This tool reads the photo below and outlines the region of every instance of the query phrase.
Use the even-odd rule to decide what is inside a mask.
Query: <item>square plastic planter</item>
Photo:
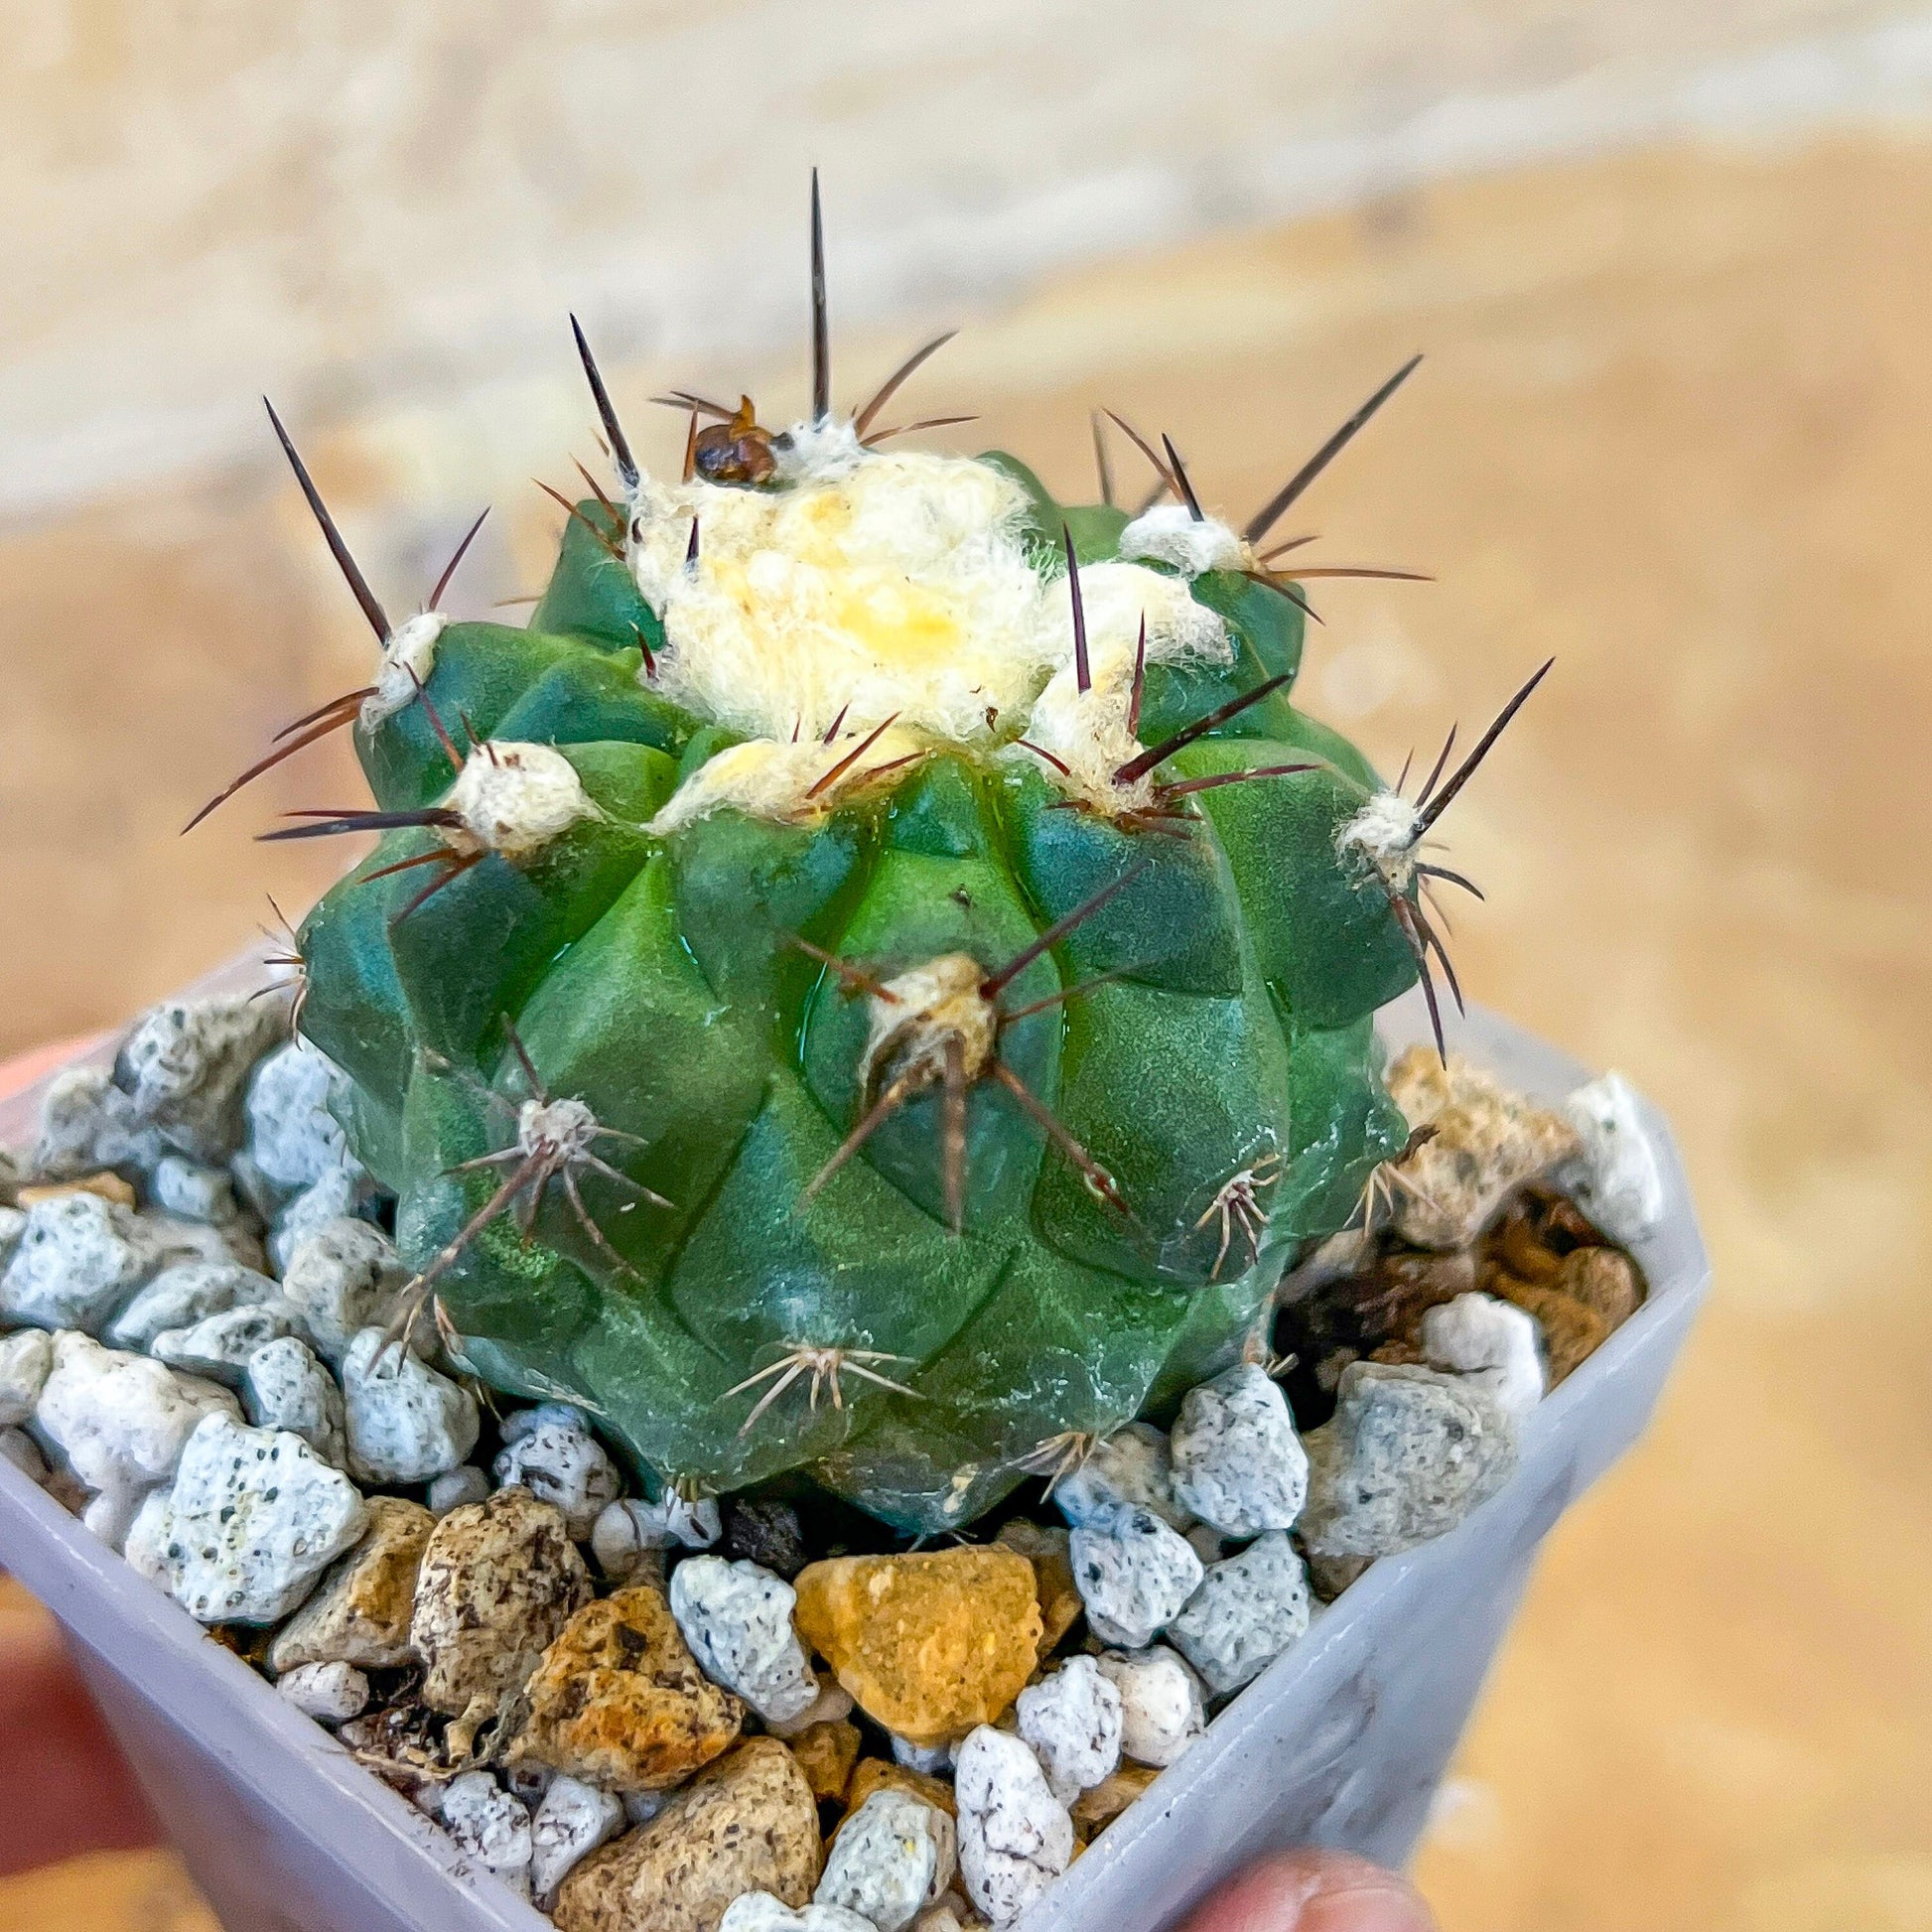
[[[1113,1826],[1020,1924],[1020,1932],[1161,1932],[1215,1883],[1263,1852],[1309,1843],[1350,1849],[1391,1864],[1405,1861],[1548,1530],[1642,1431],[1708,1283],[1708,1264],[1680,1164],[1662,1120],[1650,1113],[1669,1189],[1666,1221],[1640,1249],[1650,1300],[1527,1420],[1519,1467],[1506,1487],[1446,1538],[1375,1565],[1212,1724],[1205,1737]],[[546,1921],[459,1852],[452,1842],[126,1566],[14,1467],[0,1458],[0,1559],[65,1624],[89,1684],[173,1838],[229,1932],[545,1932]],[[1479,1012],[1458,1029],[1459,1047],[1530,1093],[1553,1100],[1586,1076],[1569,1058]],[[0,1145],[32,1136],[39,1089],[0,1106]],[[1404,1002],[1386,1016],[1392,1044],[1422,1036],[1421,1012]],[[233,968],[194,991],[259,984],[258,967]]]

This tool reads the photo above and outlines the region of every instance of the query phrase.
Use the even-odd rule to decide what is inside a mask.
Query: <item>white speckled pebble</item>
[[[586,1541],[604,1508],[619,1496],[622,1485],[619,1471],[577,1411],[555,1404],[559,1414],[549,1415],[512,1438],[494,1459],[493,1470],[500,1485],[520,1484],[562,1511],[575,1541]]]
[[[383,1349],[383,1331],[372,1327],[356,1333],[342,1367],[349,1472],[363,1483],[421,1483],[464,1462],[480,1434],[479,1406],[468,1391],[398,1345]]]
[[[24,1430],[16,1427],[0,1427],[0,1457],[10,1462],[37,1483],[45,1483],[49,1472],[45,1458],[37,1446]]]
[[[1421,1347],[1430,1366],[1458,1374],[1486,1389],[1505,1413],[1520,1421],[1542,1399],[1547,1381],[1539,1325],[1527,1311],[1483,1293],[1471,1292],[1424,1311],[1421,1324]]]
[[[754,1563],[698,1555],[680,1563],[670,1578],[669,1604],[680,1631],[705,1675],[742,1697],[761,1718],[784,1722],[798,1717],[818,1699],[818,1685],[792,1624],[795,1591],[781,1578]]]
[[[588,1413],[574,1404],[553,1401],[510,1410],[500,1419],[499,1432],[502,1442],[506,1445],[515,1444],[539,1429],[551,1427],[588,1434],[591,1427]]]
[[[1320,1556],[1382,1556],[1404,1550],[1447,1532],[1505,1481],[1515,1464],[1517,1445],[1514,1420],[1474,1381],[1421,1366],[1357,1361],[1342,1370],[1334,1416],[1306,1439],[1311,1460],[1310,1496],[1299,1529],[1306,1548]]]
[[[1007,1924],[1040,1896],[1071,1863],[1075,1837],[1069,1812],[1051,1793],[1037,1758],[1022,1738],[984,1725],[969,1734],[960,1748],[955,1783],[958,1816],[959,1865],[966,1891],[976,1908],[994,1925]]]
[[[1115,1687],[1122,1703],[1122,1753],[1137,1762],[1160,1769],[1174,1763],[1205,1729],[1204,1700],[1200,1680],[1178,1654],[1162,1644],[1137,1652],[1106,1651],[1096,1660],[1099,1670]]]
[[[291,1335],[267,1342],[247,1357],[242,1376],[242,1402],[249,1422],[259,1427],[284,1430],[303,1438],[323,1460],[342,1468],[346,1454],[345,1420],[343,1396],[332,1374],[302,1338]]]
[[[827,1853],[823,1873],[814,1892],[814,1901],[856,1913],[883,1932],[899,1932],[948,1889],[958,1866],[955,1823],[945,1812],[906,1791],[888,1787],[876,1791],[843,1821]]]
[[[301,1319],[285,1302],[268,1302],[255,1306],[232,1309],[204,1317],[192,1326],[165,1330],[154,1338],[149,1352],[168,1365],[232,1386],[239,1386],[249,1357],[268,1344],[299,1333]]]
[[[352,1483],[320,1460],[302,1440],[288,1433],[251,1429],[218,1412],[204,1419],[187,1445],[172,1489],[149,1496],[127,1538],[127,1559],[203,1622],[275,1623],[290,1614],[304,1600],[327,1566],[360,1539],[368,1513]]]
[[[531,1826],[532,1849],[529,1867],[531,1891],[538,1906],[548,1909],[562,1880],[582,1859],[621,1830],[625,1822],[623,1803],[614,1794],[564,1774],[551,1777],[536,1805]]]
[[[1038,1756],[1055,1797],[1069,1807],[1081,1791],[1098,1784],[1117,1768],[1123,1745],[1123,1703],[1120,1693],[1091,1656],[1076,1656],[1037,1683],[1021,1691],[1016,1702],[1019,1733]]]
[[[193,1162],[184,1156],[172,1154],[160,1159],[148,1183],[154,1205],[171,1215],[211,1224],[234,1222],[239,1213],[231,1178],[225,1169]]]
[[[876,1932],[872,1921],[841,1907],[811,1903],[794,1910],[770,1892],[758,1891],[742,1894],[730,1903],[719,1923],[718,1932]]]
[[[129,1096],[135,1118],[156,1127],[169,1146],[203,1163],[222,1162],[240,1146],[242,1126],[241,1091],[254,1064],[284,1029],[284,1020],[271,1004],[238,997],[162,1003],[141,1016],[121,1043],[113,1071],[114,1084]]]
[[[320,1226],[295,1245],[287,1260],[281,1292],[302,1314],[318,1352],[334,1364],[340,1364],[353,1336],[364,1327],[384,1327],[395,1313],[399,1295],[407,1277],[388,1238],[371,1224],[352,1218],[336,1218]]]
[[[1570,1093],[1559,1110],[1583,1142],[1582,1156],[1565,1165],[1557,1176],[1595,1225],[1620,1244],[1633,1245],[1653,1231],[1663,1218],[1666,1202],[1661,1166],[1635,1092],[1618,1072],[1611,1071]]]
[[[367,1677],[359,1668],[343,1661],[304,1664],[277,1679],[275,1689],[297,1709],[320,1724],[333,1727],[359,1716],[369,1703],[370,1689]]]
[[[182,1376],[148,1357],[107,1349],[84,1334],[69,1331],[53,1338],[53,1365],[34,1412],[37,1430],[78,1480],[92,1490],[141,1490],[172,1477],[192,1435],[207,1416],[219,1412],[238,1419],[239,1409],[232,1396],[210,1384]]]
[[[1195,1516],[1229,1537],[1244,1539],[1293,1526],[1307,1496],[1308,1462],[1282,1392],[1259,1364],[1241,1363],[1186,1393],[1171,1437],[1174,1494]]]
[[[520,1895],[530,1896],[533,1838],[531,1817],[521,1802],[499,1787],[489,1772],[474,1771],[458,1776],[445,1788],[440,1815],[444,1828],[454,1841]]]
[[[1310,1591],[1304,1563],[1285,1533],[1274,1531],[1207,1571],[1199,1589],[1170,1627],[1170,1637],[1215,1695],[1224,1695],[1244,1686],[1308,1631]]]
[[[26,1423],[33,1414],[54,1362],[54,1340],[49,1332],[36,1328],[0,1335],[0,1427],[14,1427]]]
[[[483,1501],[491,1492],[492,1485],[486,1472],[477,1465],[465,1463],[436,1476],[428,1485],[426,1503],[432,1514],[439,1518],[464,1505]]]
[[[1198,1557],[1180,1534],[1149,1510],[1114,1504],[1071,1532],[1069,1554],[1076,1588],[1084,1603],[1090,1628],[1103,1642],[1131,1649],[1142,1648],[1176,1615],[1200,1582],[1204,1570]]]
[[[1085,1459],[1054,1486],[1054,1498],[1065,1521],[1074,1528],[1086,1523],[1103,1510],[1124,1503],[1149,1510],[1177,1530],[1185,1531],[1194,1518],[1174,1492],[1168,1436],[1146,1423],[1132,1422],[1095,1447]]]
[[[103,1331],[103,1339],[116,1348],[146,1351],[161,1333],[193,1327],[207,1317],[236,1308],[281,1303],[282,1288],[269,1277],[228,1259],[180,1262],[163,1269],[129,1301]]]
[[[123,1205],[82,1190],[36,1201],[27,1211],[25,1228],[0,1281],[0,1317],[11,1323],[61,1329],[97,1330],[156,1266],[156,1251],[136,1215]]]
[[[335,1170],[355,1169],[341,1128],[327,1108],[338,1073],[332,1062],[311,1044],[299,1038],[264,1056],[255,1067],[246,1090],[245,1107],[247,1152],[259,1173],[282,1195],[299,1193]]]

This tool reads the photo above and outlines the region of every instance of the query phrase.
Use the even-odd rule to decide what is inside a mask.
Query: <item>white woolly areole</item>
[[[914,1089],[943,1079],[947,1039],[957,1041],[962,1075],[976,1079],[994,1055],[999,1012],[982,991],[986,969],[970,954],[952,953],[934,958],[888,981],[870,1003],[868,1038],[861,1064],[868,1091],[889,1081],[907,1080]]]
[[[1344,859],[1352,857],[1367,865],[1393,890],[1406,891],[1415,877],[1416,852],[1423,830],[1419,809],[1395,790],[1377,791],[1336,833],[1336,850]]]
[[[776,492],[645,480],[634,496],[630,554],[637,585],[666,628],[654,687],[687,710],[776,746],[817,739],[840,715],[859,733],[889,718],[925,739],[983,745],[1019,732],[1047,680],[1073,656],[1070,605],[1064,578],[1040,580],[1023,534],[1028,497],[1012,477],[973,459],[907,452],[861,453],[848,425],[809,426],[789,457],[800,481]],[[1184,583],[1135,564],[1102,563],[1080,573],[1093,661],[1131,660],[1144,613],[1152,661],[1197,655],[1227,662],[1230,647],[1220,619],[1192,603]],[[731,783],[747,795],[713,799],[782,817],[799,806],[775,784],[776,760],[767,752],[751,795],[749,760],[731,767]],[[681,795],[666,808],[677,824],[695,813]],[[686,564],[693,517],[699,526],[698,559]]]
[[[722,808],[731,807],[756,817],[796,823],[827,812],[843,794],[869,780],[883,766],[916,755],[923,747],[909,733],[889,728],[836,779],[813,796],[812,791],[869,734],[848,733],[829,746],[812,739],[794,743],[757,739],[723,749],[683,781],[645,829],[664,837]]]
[[[1050,679],[1034,706],[1025,737],[1067,768],[1048,772],[1064,788],[1103,810],[1142,808],[1152,802],[1155,781],[1147,776],[1123,785],[1112,774],[1144,749],[1128,726],[1142,617],[1147,620],[1147,662],[1229,662],[1232,654],[1224,625],[1215,615],[1193,602],[1184,582],[1135,564],[1104,562],[1082,568],[1079,575],[1089,642],[1090,687],[1081,693],[1075,663],[1065,663]],[[1070,595],[1063,579],[1051,588],[1065,607],[1070,630]]]
[[[518,1115],[518,1139],[520,1150],[527,1155],[553,1148],[579,1154],[588,1149],[601,1131],[592,1109],[580,1099],[565,1097],[547,1101],[532,1098],[523,1102]]]
[[[777,477],[787,483],[834,482],[848,476],[868,456],[850,419],[827,419],[821,422],[796,424],[772,444]]]
[[[416,697],[419,686],[427,683],[434,669],[437,642],[450,620],[441,613],[432,612],[415,615],[393,629],[384,644],[382,658],[374,680],[374,690],[360,707],[360,721],[371,730],[404,709]]]
[[[512,861],[532,855],[579,820],[599,815],[572,764],[553,747],[533,744],[492,742],[472,752],[445,802],[462,818],[462,833]]]
[[[1130,522],[1121,533],[1117,549],[1123,559],[1141,559],[1168,564],[1189,578],[1213,570],[1243,571],[1252,567],[1249,549],[1236,532],[1215,518],[1196,519],[1184,503],[1161,503]]]

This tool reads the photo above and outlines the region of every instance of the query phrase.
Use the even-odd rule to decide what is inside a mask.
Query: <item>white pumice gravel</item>
[[[1019,1736],[983,1725],[970,1733],[961,1745],[955,1778],[960,1871],[968,1895],[979,1912],[995,1926],[1009,1923],[1039,1897],[1071,1863],[1075,1839],[1070,1814],[1053,1795],[1031,1747]]]
[[[268,1241],[268,1252],[276,1268],[285,1272],[301,1243],[340,1220],[359,1218],[370,1197],[367,1184],[357,1172],[340,1169],[330,1172],[279,1208],[274,1217]]]
[[[184,1156],[172,1154],[161,1158],[149,1179],[149,1192],[154,1204],[166,1213],[186,1219],[219,1225],[234,1221],[240,1216],[231,1177],[225,1169],[193,1162]]]
[[[625,1827],[624,1805],[615,1794],[562,1773],[550,1779],[534,1809],[531,1826],[530,1887],[538,1907],[548,1910],[564,1877],[585,1857]]]
[[[27,1211],[25,1228],[0,1281],[0,1320],[52,1329],[97,1330],[157,1266],[156,1248],[134,1211],[89,1192],[77,1191],[36,1201]]]
[[[1456,1374],[1485,1389],[1508,1415],[1520,1422],[1542,1399],[1547,1382],[1539,1323],[1526,1311],[1480,1292],[1470,1292],[1423,1312],[1420,1339],[1428,1365]]]
[[[1334,1417],[1305,1439],[1311,1461],[1310,1496],[1299,1529],[1307,1549],[1323,1557],[1375,1557],[1396,1553],[1444,1534],[1504,1483],[1516,1461],[1516,1425],[1491,1396],[1470,1380],[1419,1366],[1356,1361],[1341,1371]]]
[[[242,1089],[257,1059],[285,1030],[285,1019],[272,1003],[236,998],[163,1002],[140,1017],[122,1042],[113,1067],[113,1083],[128,1095],[135,1118],[157,1129],[169,1147],[202,1163],[223,1163],[242,1143]]]
[[[39,1448],[22,1428],[8,1426],[0,1428],[0,1457],[10,1462],[37,1483],[45,1483],[49,1474],[48,1464]]]
[[[895,1732],[888,1732],[890,1745],[895,1762],[928,1776],[940,1776],[952,1770],[956,1754],[956,1742],[945,1742],[929,1745],[921,1744]]]
[[[855,1702],[849,1693],[831,1676],[820,1678],[816,1697],[796,1717],[786,1720],[765,1720],[765,1726],[772,1734],[788,1740],[816,1725],[839,1723],[850,1717]],[[895,1736],[893,1740],[896,1755],[901,1740]]]
[[[114,1084],[105,1068],[74,1066],[56,1075],[43,1098],[39,1139],[32,1160],[33,1171],[50,1178],[69,1179],[106,1169],[151,1173],[167,1150],[157,1130],[136,1118],[131,1098]]]
[[[356,1332],[369,1327],[385,1327],[394,1314],[407,1276],[387,1236],[367,1222],[346,1217],[330,1220],[300,1241],[288,1259],[281,1285],[283,1295],[302,1313],[317,1351],[333,1364],[340,1364]]]
[[[249,1358],[269,1343],[300,1334],[300,1316],[284,1302],[267,1302],[255,1306],[233,1309],[206,1316],[192,1326],[165,1330],[154,1338],[149,1351],[155,1358],[188,1373],[200,1375],[231,1387],[239,1387]]]
[[[527,1898],[531,1892],[531,1862],[534,1848],[531,1816],[521,1802],[499,1787],[488,1771],[470,1771],[455,1778],[445,1787],[440,1813],[442,1825],[456,1843],[519,1894]]]
[[[181,1375],[151,1358],[106,1348],[83,1333],[69,1330],[54,1337],[51,1369],[35,1409],[34,1426],[43,1443],[82,1484],[93,1491],[142,1491],[173,1476],[191,1438],[207,1417],[217,1412],[238,1421],[240,1408],[231,1395],[209,1383]]]
[[[1117,1768],[1122,1752],[1124,1718],[1122,1695],[1091,1656],[1075,1656],[1035,1684],[1021,1691],[1015,1704],[1020,1735],[1037,1754],[1053,1795],[1069,1807],[1081,1791],[1098,1784]]]
[[[302,1440],[288,1433],[251,1429],[218,1412],[204,1419],[187,1445],[171,1489],[157,1490],[147,1499],[127,1539],[126,1558],[140,1573],[157,1583],[203,1623],[276,1624],[300,1606],[326,1568],[359,1539],[369,1519],[360,1494],[343,1474],[322,1462]]]
[[[164,1332],[192,1327],[207,1317],[237,1308],[271,1305],[283,1301],[282,1287],[268,1276],[228,1259],[181,1261],[162,1269],[132,1297],[102,1332],[102,1338],[114,1347],[146,1352]]]
[[[345,1413],[343,1396],[335,1378],[303,1339],[293,1334],[266,1342],[247,1357],[242,1373],[241,1399],[248,1422],[258,1427],[287,1431],[302,1438],[321,1458],[340,1469],[346,1458]]]
[[[1273,1531],[1207,1571],[1200,1587],[1169,1628],[1169,1636],[1214,1695],[1227,1695],[1248,1683],[1307,1632],[1311,1613],[1307,1569],[1286,1533]]]
[[[1206,1721],[1201,1680],[1177,1653],[1162,1644],[1137,1652],[1107,1651],[1095,1660],[1101,1673],[1115,1686],[1122,1704],[1122,1754],[1138,1763],[1162,1769],[1176,1761],[1203,1733]]]
[[[1176,1615],[1202,1580],[1203,1565],[1179,1532],[1147,1509],[1116,1503],[1071,1531],[1069,1554],[1075,1585],[1085,1606],[1089,1627],[1102,1642],[1130,1649],[1142,1648]]]
[[[1662,1169],[1636,1094],[1621,1074],[1611,1071],[1570,1093],[1559,1110],[1583,1143],[1582,1155],[1565,1166],[1556,1176],[1587,1216],[1610,1238],[1627,1246],[1639,1242],[1661,1223],[1666,1205]]]
[[[1054,1498],[1067,1525],[1078,1528],[1103,1510],[1122,1503],[1150,1510],[1176,1530],[1183,1531],[1194,1521],[1191,1513],[1175,1494],[1168,1436],[1148,1424],[1133,1421],[1096,1446],[1083,1461],[1055,1484]]]
[[[681,1561],[670,1577],[669,1604],[680,1631],[704,1674],[741,1697],[763,1719],[785,1722],[797,1717],[817,1701],[820,1688],[793,1626],[794,1589],[773,1573],[754,1563],[701,1555]]]
[[[813,1903],[794,1909],[767,1891],[745,1892],[731,1902],[718,1924],[718,1932],[877,1932],[872,1921],[843,1907]]]
[[[1228,1537],[1243,1539],[1293,1527],[1307,1495],[1308,1462],[1282,1391],[1259,1364],[1243,1362],[1186,1393],[1170,1439],[1174,1495],[1193,1515]]]
[[[245,1094],[246,1152],[257,1173],[284,1197],[300,1193],[334,1171],[357,1169],[341,1128],[329,1110],[330,1097],[339,1075],[332,1061],[300,1037],[267,1054],[254,1067]]]
[[[655,1502],[637,1498],[622,1498],[606,1506],[592,1527],[591,1547],[605,1575],[620,1581],[634,1572],[645,1552],[661,1551],[674,1544],[700,1551],[717,1542],[722,1534],[722,1520],[716,1499],[701,1498],[691,1503],[671,1490]]]
[[[466,1504],[482,1502],[491,1493],[492,1485],[489,1475],[478,1465],[465,1463],[438,1475],[429,1482],[425,1501],[432,1514],[439,1518]]]
[[[389,1484],[422,1483],[463,1463],[478,1441],[481,1420],[476,1400],[470,1392],[399,1345],[384,1347],[383,1331],[370,1326],[359,1331],[350,1343],[342,1370],[349,1472],[361,1482]]]
[[[54,1362],[54,1337],[44,1329],[29,1328],[0,1336],[0,1427],[15,1427],[26,1423],[32,1416]]]
[[[623,1479],[592,1433],[582,1413],[565,1405],[546,1405],[543,1410],[523,1412],[541,1419],[510,1437],[509,1425],[520,1417],[506,1418],[504,1431],[506,1446],[494,1458],[493,1469],[498,1485],[520,1484],[563,1511],[574,1541],[587,1541],[602,1511],[621,1494]]]
[[[306,1716],[333,1728],[360,1715],[370,1700],[370,1687],[366,1675],[358,1668],[344,1661],[310,1663],[297,1667],[276,1680],[275,1690]]]
[[[91,1534],[117,1554],[122,1552],[133,1524],[153,1487],[116,1484],[93,1493],[81,1512],[80,1521]]]
[[[649,1823],[661,1813],[674,1794],[672,1790],[624,1792],[621,1800],[627,1825],[634,1827]]]
[[[843,1908],[870,1922],[880,1932],[899,1932],[948,1890],[957,1869],[957,1837],[954,1822],[944,1811],[903,1790],[888,1787],[876,1791],[842,1822],[828,1850],[823,1872],[813,1894],[815,1903]]]

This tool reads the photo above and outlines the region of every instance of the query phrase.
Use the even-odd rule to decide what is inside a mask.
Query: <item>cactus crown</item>
[[[397,1197],[397,1234],[453,1354],[506,1390],[581,1402],[663,1483],[714,1490],[804,1473],[909,1533],[960,1525],[1021,1480],[1263,1341],[1269,1301],[1292,1244],[1339,1226],[1405,1132],[1381,1085],[1371,1015],[1444,956],[1424,900],[1433,881],[1468,883],[1421,857],[1422,840],[1486,748],[1408,804],[1347,742],[1294,706],[1309,578],[1263,548],[1281,515],[1415,365],[1397,371],[1240,533],[1205,514],[1173,445],[1139,443],[1168,501],[1118,506],[1096,418],[1103,499],[1064,507],[1016,460],[892,450],[878,414],[938,338],[848,420],[833,413],[814,185],[814,414],[786,432],[690,394],[683,473],[663,481],[640,470],[581,329],[576,340],[620,482],[572,502],[555,571],[525,630],[436,615],[390,624],[283,434],[296,473],[382,648],[374,680],[297,723],[249,777],[330,730],[351,728],[375,807],[303,813],[275,839],[378,831],[380,843],[303,922],[301,1028],[344,1071],[340,1110],[355,1151]]]

